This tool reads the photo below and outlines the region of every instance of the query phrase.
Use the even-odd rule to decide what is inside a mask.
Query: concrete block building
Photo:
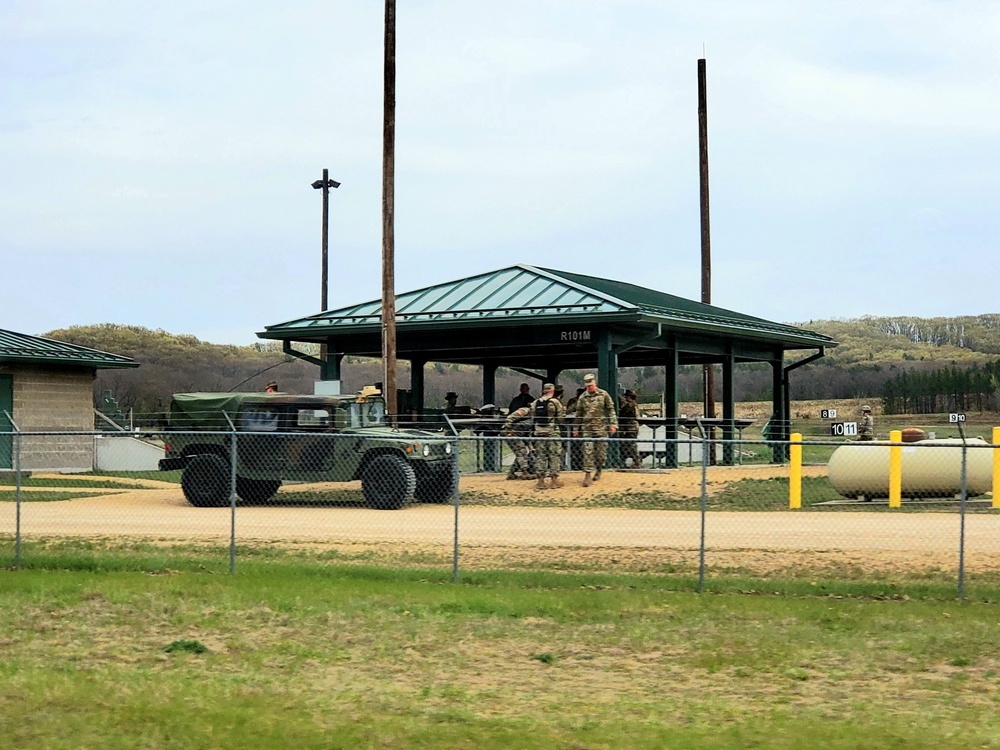
[[[98,369],[138,367],[138,363],[130,358],[63,342],[0,329],[0,471],[14,469],[15,433],[19,433],[20,467],[23,471],[51,470],[68,471],[90,471],[94,465],[94,437],[70,434],[94,430],[93,382]]]

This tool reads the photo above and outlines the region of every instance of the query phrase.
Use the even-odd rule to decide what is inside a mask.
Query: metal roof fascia
[[[103,360],[75,357],[71,355],[10,355],[0,354],[0,364],[10,363],[15,364],[38,364],[51,365],[56,364],[65,366],[80,367],[90,369],[119,369],[140,367],[140,363],[133,360],[124,361],[114,360]]]
[[[611,319],[615,322],[637,322],[637,317],[635,311],[603,312],[602,313],[584,312],[577,313],[549,312],[531,315],[509,316],[503,319],[504,324],[521,322],[536,325],[569,325],[603,323]],[[311,335],[316,337],[359,336],[369,335],[381,330],[380,324],[353,325],[349,330],[343,328],[332,330],[327,334],[320,331],[304,331],[300,330],[289,332],[296,336]],[[499,320],[493,316],[479,318],[458,318],[448,322],[451,329],[472,329],[496,327]],[[405,332],[432,331],[441,325],[440,320],[409,321],[398,326],[398,330]],[[263,338],[281,339],[289,337],[285,333],[269,330],[256,334]],[[306,342],[312,342],[312,338],[296,339]]]
[[[646,312],[640,317],[641,322],[654,323],[669,323],[671,327],[699,331],[711,331],[715,333],[732,333],[737,330],[771,340],[777,339],[781,341],[805,344],[811,347],[820,346],[837,346],[836,342],[820,335],[810,336],[760,327],[753,327],[737,322],[694,321],[683,317],[677,317],[666,314],[653,314]]]

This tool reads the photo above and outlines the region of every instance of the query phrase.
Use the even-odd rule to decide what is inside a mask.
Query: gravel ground
[[[532,481],[507,481],[497,476],[463,476],[460,491],[528,498],[544,493],[549,499],[564,498],[566,507],[469,506],[456,513],[452,505],[416,505],[400,511],[380,511],[358,506],[308,507],[239,507],[234,520],[239,543],[334,549],[348,557],[407,555],[432,561],[450,559],[457,517],[464,566],[517,567],[540,562],[565,568],[600,568],[658,571],[697,566],[702,521],[698,512],[571,507],[584,494],[619,493],[629,488],[697,496],[701,488],[701,469],[663,472],[606,472],[592,488],[581,487],[581,472],[565,472],[563,489],[537,490]],[[704,531],[710,567],[751,571],[873,569],[885,572],[953,573],[958,563],[959,519],[956,513],[913,513],[732,512],[709,512]],[[194,508],[186,502],[178,485],[145,480],[144,489],[100,490],[69,501],[22,503],[20,522],[23,538],[73,537],[215,542],[228,541],[233,522],[229,508]],[[977,514],[966,519],[966,562],[968,571],[1000,571],[996,540],[1000,537],[1000,514]],[[707,479],[711,490],[742,478],[787,477],[787,466],[711,467]],[[0,503],[0,529],[12,534],[16,523],[14,503]],[[826,467],[805,467],[805,476],[821,475]],[[51,488],[25,489],[26,495]]]

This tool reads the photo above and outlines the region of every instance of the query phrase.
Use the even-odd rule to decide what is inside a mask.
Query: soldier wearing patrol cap
[[[585,474],[582,486],[590,486],[592,482],[600,479],[602,469],[606,461],[607,438],[614,435],[618,428],[618,421],[613,400],[607,392],[597,386],[596,378],[592,373],[584,376],[585,391],[580,395],[576,405],[574,425],[574,437],[591,438],[583,444],[583,467]]]

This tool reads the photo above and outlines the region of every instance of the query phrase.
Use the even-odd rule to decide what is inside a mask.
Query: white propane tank
[[[905,497],[953,497],[961,493],[961,466],[963,441],[970,447],[966,452],[967,490],[968,497],[991,492],[993,451],[987,448],[990,444],[980,438],[971,438],[966,441],[959,439],[926,440],[902,445],[901,495]],[[842,445],[833,452],[828,464],[828,478],[838,493],[846,497],[888,497],[890,443],[885,441],[869,441]]]

